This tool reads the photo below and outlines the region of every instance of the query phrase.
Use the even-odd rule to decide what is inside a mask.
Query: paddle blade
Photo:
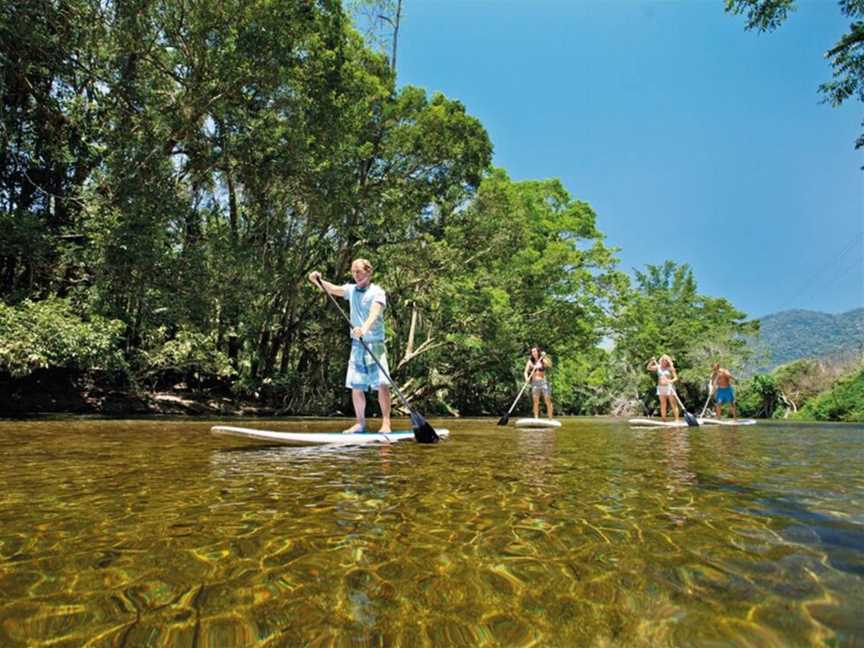
[[[699,427],[699,422],[693,414],[689,412],[685,411],[684,414],[685,421],[689,427]]]
[[[440,440],[438,435],[432,426],[418,413],[412,412],[411,417],[412,425],[414,433],[415,441],[419,443],[429,444],[436,443]]]
[[[509,420],[509,412],[501,417],[497,423],[497,425],[502,426],[507,425],[507,424]]]

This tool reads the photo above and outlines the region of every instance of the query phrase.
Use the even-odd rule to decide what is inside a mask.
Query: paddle
[[[684,412],[684,417],[686,422],[688,426],[693,427],[699,427],[699,422],[694,415],[689,412],[685,407],[678,396],[673,386],[672,392],[676,399],[678,403],[681,407]]]
[[[507,424],[509,420],[509,417],[531,380],[537,368],[536,365],[532,370],[527,380],[526,380],[516,398],[505,415],[500,418],[497,425],[502,426]],[[540,356],[541,362],[545,354],[543,351]]]
[[[383,366],[362,337],[357,338],[367,352],[387,379],[391,387],[401,401],[404,406],[409,412],[415,439],[419,443],[425,443],[429,444],[439,442],[439,437],[432,426],[428,423],[422,415],[412,409],[406,398],[401,393],[387,371]],[[324,287],[319,276],[317,283],[352,329],[354,325],[335,299]]]
[[[699,418],[704,420],[705,413],[707,410],[708,405],[711,399],[712,393],[712,384],[713,384],[711,379],[709,379],[707,384],[708,388],[708,396],[706,400],[705,404]]]

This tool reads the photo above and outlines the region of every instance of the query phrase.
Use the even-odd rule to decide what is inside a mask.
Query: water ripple
[[[856,645],[864,642],[864,478],[860,470],[864,441],[861,427],[765,425],[739,430],[632,430],[614,421],[569,420],[557,431],[529,432],[497,427],[493,421],[446,421],[453,438],[433,448],[404,444],[363,448],[291,448],[235,442],[208,434],[209,422],[71,420],[0,422],[0,469],[7,478],[0,496],[0,646],[523,646]],[[341,421],[273,421],[278,429],[323,430]]]

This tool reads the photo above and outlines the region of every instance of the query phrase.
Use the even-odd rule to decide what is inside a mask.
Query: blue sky
[[[745,31],[743,18],[723,13],[723,0],[639,1],[611,0],[405,0],[398,56],[399,83],[416,85],[458,99],[486,126],[495,148],[494,161],[516,180],[559,177],[573,197],[590,202],[609,244],[617,246],[624,271],[669,259],[692,265],[701,293],[725,297],[753,317],[792,308],[840,312],[864,305],[864,157],[854,147],[864,107],[851,100],[838,109],[822,103],[816,88],[832,75],[824,54],[850,26],[833,0],[805,2],[778,31],[767,34]]]

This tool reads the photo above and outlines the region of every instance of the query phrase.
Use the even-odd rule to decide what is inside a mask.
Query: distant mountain
[[[765,352],[766,356],[760,364],[762,370],[768,370],[797,359],[809,357],[844,357],[864,352],[864,307],[836,315],[806,310],[794,310],[784,311],[766,316],[760,319],[760,333],[758,346]]]

